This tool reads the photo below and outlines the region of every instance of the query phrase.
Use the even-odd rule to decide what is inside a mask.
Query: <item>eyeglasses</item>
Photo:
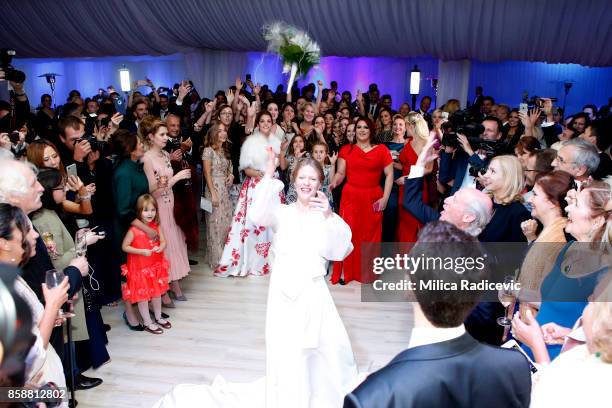
[[[534,172],[538,173],[540,171],[533,169],[525,169],[524,172]]]

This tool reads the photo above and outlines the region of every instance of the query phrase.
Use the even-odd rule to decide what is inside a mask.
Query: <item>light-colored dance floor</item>
[[[102,308],[104,320],[111,325],[108,348],[112,361],[96,370],[88,370],[85,375],[104,378],[103,384],[91,390],[77,391],[78,408],[99,407],[149,407],[177,383],[210,383],[217,374],[223,375],[230,382],[247,382],[265,375],[265,344],[264,331],[268,277],[228,278],[215,278],[208,267],[204,265],[202,256],[197,256],[199,263],[182,283],[188,302],[176,302],[177,309],[163,309],[169,316],[173,327],[160,335],[129,331],[121,318],[122,306]],[[409,303],[361,303],[359,283],[352,283],[346,286],[330,286],[334,300],[348,332],[360,371],[371,371],[381,367],[407,346],[412,324],[412,311]]]

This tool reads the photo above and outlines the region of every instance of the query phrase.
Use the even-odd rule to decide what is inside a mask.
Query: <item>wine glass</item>
[[[64,271],[52,269],[45,272],[45,282],[48,288],[51,289],[60,285],[63,281],[66,276],[63,272]],[[58,311],[58,319],[70,318],[74,316],[74,313],[69,313],[65,312],[60,308]]]
[[[87,250],[87,235],[91,230],[88,228],[83,228],[78,230],[75,237],[75,245],[76,255],[80,257],[81,256],[86,256]]]
[[[47,248],[49,255],[52,260],[56,260],[58,258],[56,246],[54,241],[54,237],[52,233],[50,232],[41,232],[41,237]]]
[[[184,169],[190,169],[190,166],[188,161],[184,159],[181,162],[181,168]],[[190,179],[185,179],[185,186],[190,186],[191,184],[191,183]]]
[[[504,316],[497,319],[497,323],[502,326],[506,327],[512,325],[512,320],[508,316],[510,306],[513,310],[515,304],[516,298],[516,292],[514,288],[514,276],[506,276],[504,279],[503,286],[502,290],[498,294],[500,301],[505,308]],[[512,310],[509,312],[512,313]]]

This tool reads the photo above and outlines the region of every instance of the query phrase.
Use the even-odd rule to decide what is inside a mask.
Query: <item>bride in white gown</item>
[[[297,165],[293,175],[298,197],[297,202],[289,205],[280,204],[277,198],[283,187],[282,182],[273,178],[275,154],[269,149],[268,168],[255,197],[248,215],[255,224],[271,227],[275,232],[272,247],[272,267],[267,305],[266,326],[266,377],[250,383],[230,384],[218,375],[212,385],[179,385],[157,402],[154,408],[201,407],[315,408],[340,407],[345,395],[358,384],[358,373],[349,339],[325,281],[327,261],[341,261],[352,251],[351,230],[342,219],[331,211],[327,197],[319,189],[323,180],[323,170],[318,162],[306,158]]]

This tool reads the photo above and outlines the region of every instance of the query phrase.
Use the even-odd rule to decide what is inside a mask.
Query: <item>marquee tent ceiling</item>
[[[199,48],[239,51],[260,51],[266,48],[260,30],[264,23],[281,20],[303,27],[320,43],[323,55],[348,56],[431,56],[446,60],[470,58],[489,62],[506,60],[543,61],[554,63],[577,63],[590,66],[612,66],[612,8],[609,0],[202,0],[25,0],[9,2],[5,0],[0,12],[0,46],[16,48],[19,57],[85,57],[131,55],[158,55],[192,51]]]

